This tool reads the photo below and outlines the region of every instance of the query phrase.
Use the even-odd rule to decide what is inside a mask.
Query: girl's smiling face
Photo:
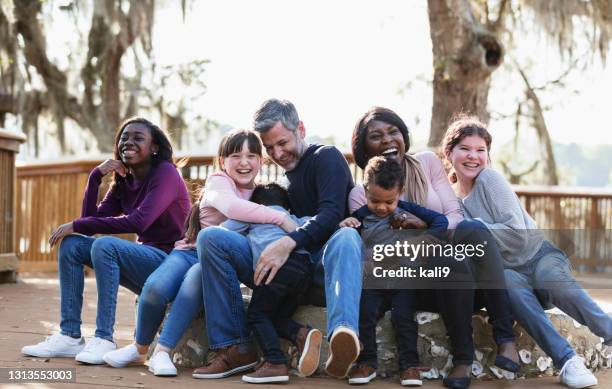
[[[250,151],[248,145],[248,140],[244,140],[241,151],[232,153],[226,157],[221,157],[220,160],[221,169],[230,176],[239,188],[244,189],[253,189],[255,179],[261,167],[261,159],[258,154]]]
[[[488,164],[488,151],[485,139],[477,135],[471,135],[464,138],[452,149],[447,157],[451,163],[459,180],[474,180],[478,175]]]
[[[122,162],[128,167],[132,167],[141,165],[144,163],[150,163],[152,154],[158,151],[159,147],[153,142],[153,138],[149,129],[144,125],[140,123],[131,123],[126,126],[121,133],[117,146]]]

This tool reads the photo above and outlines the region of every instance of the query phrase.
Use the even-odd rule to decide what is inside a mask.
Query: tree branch
[[[65,74],[49,60],[46,54],[46,45],[44,35],[41,30],[37,17],[41,9],[41,2],[37,0],[15,0],[14,12],[16,19],[15,26],[17,32],[23,37],[24,43],[24,55],[29,64],[35,67],[45,83],[49,93],[56,101],[55,108],[61,111],[62,114],[71,118],[81,125],[83,124],[82,108],[75,97],[70,94],[67,89],[67,78]]]
[[[499,31],[502,26],[503,20],[505,16],[507,8],[509,7],[508,1],[506,0],[502,0],[499,7],[499,11],[496,19],[490,23],[489,24],[489,29],[496,33],[499,32]]]

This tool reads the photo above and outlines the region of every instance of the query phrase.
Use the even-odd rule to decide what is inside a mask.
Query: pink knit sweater
[[[253,190],[238,188],[233,180],[225,172],[217,172],[210,175],[207,180],[204,189],[203,199],[199,202],[200,208],[200,225],[202,229],[211,226],[216,226],[228,219],[233,219],[253,223],[265,223],[281,225],[285,217],[285,213],[271,209],[265,206],[248,201],[252,194]],[[195,248],[195,242],[189,244],[183,239],[175,243],[175,249],[186,250]]]

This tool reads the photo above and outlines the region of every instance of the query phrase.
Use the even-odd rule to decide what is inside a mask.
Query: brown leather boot
[[[422,386],[423,382],[422,382],[420,374],[423,369],[416,367],[411,367],[404,370],[400,372],[400,382],[402,386]]]
[[[251,350],[246,353],[239,353],[239,345],[233,345],[226,348],[217,350],[215,355],[203,366],[195,370],[192,375],[194,378],[205,379],[214,379],[227,377],[237,373],[249,370],[257,365],[257,356],[255,352]]]
[[[354,365],[351,370],[349,374],[349,378],[348,383],[352,385],[364,384],[368,383],[376,377],[376,369],[364,363],[359,363],[361,364]]]
[[[306,377],[312,375],[318,369],[320,358],[320,352],[322,341],[322,334],[320,330],[306,327],[301,327],[297,334],[295,342],[298,350],[299,356],[297,367],[297,369],[300,375]]]
[[[287,367],[284,363],[274,364],[263,359],[258,365],[253,373],[241,376],[243,381],[249,383],[268,383],[289,382],[288,370]]]

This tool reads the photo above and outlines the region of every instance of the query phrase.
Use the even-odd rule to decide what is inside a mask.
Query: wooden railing
[[[15,156],[19,150],[20,144],[26,140],[25,136],[4,130],[0,130],[0,282],[11,281],[15,280],[15,273],[18,269],[18,260],[14,244],[15,240],[15,203],[16,195],[15,191],[16,181]]]
[[[57,251],[49,248],[47,240],[53,228],[80,216],[82,196],[89,172],[104,159],[57,161],[50,163],[41,162],[17,167],[17,220],[16,247],[20,254],[20,271],[45,270],[56,270]],[[601,270],[601,266],[612,266],[612,245],[609,234],[612,229],[612,191],[592,191],[552,188],[514,187],[528,211],[542,229],[564,229],[552,237],[562,246],[568,242],[574,242],[572,261],[581,270]],[[213,156],[190,156],[186,166],[180,169],[191,190],[201,184],[214,171]],[[260,182],[282,180],[283,170],[274,164],[266,163],[260,173]],[[347,153],[346,158],[356,182],[362,181],[362,171],[354,163],[351,155]],[[105,179],[99,195],[104,193],[109,181]]]

